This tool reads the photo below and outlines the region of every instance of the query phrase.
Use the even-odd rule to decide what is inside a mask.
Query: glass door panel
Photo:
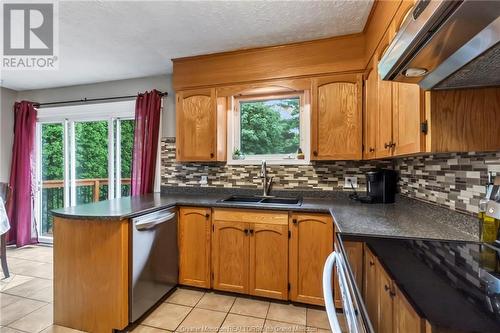
[[[76,205],[100,201],[108,199],[109,183],[108,184],[109,152],[108,144],[109,140],[109,121],[105,120],[101,121],[96,121],[74,122],[74,151],[72,151],[74,164],[73,167],[74,173],[74,188],[73,193],[74,199],[72,200]]]
[[[64,200],[65,196],[64,167],[64,123],[46,123],[40,125],[40,160],[39,174],[41,178],[40,190],[39,209],[40,213],[38,215],[40,238],[51,238],[53,231],[53,218],[50,212],[53,209],[61,208],[65,206]]]
[[[135,122],[133,119],[129,120],[118,120],[119,126],[120,152],[116,152],[121,155],[117,159],[117,164],[119,161],[120,179],[120,188],[120,192],[122,197],[126,196],[130,196],[131,192],[131,186],[132,162],[132,158],[134,138],[134,130]]]

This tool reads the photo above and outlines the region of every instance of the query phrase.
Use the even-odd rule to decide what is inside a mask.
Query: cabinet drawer
[[[227,209],[214,209],[213,216],[214,220],[223,221],[234,221],[252,223],[264,223],[269,224],[288,225],[288,213],[286,212],[275,211],[253,210]]]

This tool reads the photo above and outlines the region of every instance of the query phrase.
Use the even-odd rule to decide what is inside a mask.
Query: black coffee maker
[[[397,188],[398,175],[396,171],[387,169],[378,169],[380,170],[371,171],[366,173],[367,195],[365,196],[359,196],[355,195],[354,199],[361,202],[368,203],[395,203],[395,196]]]

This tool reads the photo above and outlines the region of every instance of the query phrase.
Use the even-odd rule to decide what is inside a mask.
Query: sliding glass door
[[[40,206],[38,217],[41,226],[38,229],[40,238],[52,238],[53,222],[50,210],[64,207],[65,200],[64,167],[64,123],[46,123],[39,125],[39,147],[41,148],[39,156],[39,162],[37,164],[40,176],[39,188]]]
[[[133,105],[120,105],[128,112],[118,109],[119,105],[113,106],[107,105],[102,107],[101,112],[94,111],[89,114],[84,112],[76,112],[69,107],[51,112],[44,110],[37,124],[37,189],[35,213],[40,242],[51,242],[53,235],[53,221],[50,211],[54,209],[89,203],[130,195],[130,183],[134,129]],[[111,107],[116,111],[110,113],[105,111]]]
[[[109,143],[109,122],[105,120],[101,121],[94,121],[74,122],[74,149],[71,153],[73,162],[69,164],[72,168],[71,186],[73,202],[77,205],[105,200],[109,198],[114,198],[113,193],[110,193],[109,178],[113,166],[110,167],[109,162],[111,157]],[[113,185],[110,189],[113,190]]]

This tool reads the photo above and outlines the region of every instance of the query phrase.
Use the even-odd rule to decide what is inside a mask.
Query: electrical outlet
[[[344,189],[345,188],[353,188],[351,187],[357,188],[358,186],[357,181],[357,177],[355,176],[351,176],[349,177],[345,177]],[[352,183],[352,187],[351,185]]]
[[[199,183],[199,184],[204,185],[208,184],[208,176],[206,175],[202,175],[200,180]]]

